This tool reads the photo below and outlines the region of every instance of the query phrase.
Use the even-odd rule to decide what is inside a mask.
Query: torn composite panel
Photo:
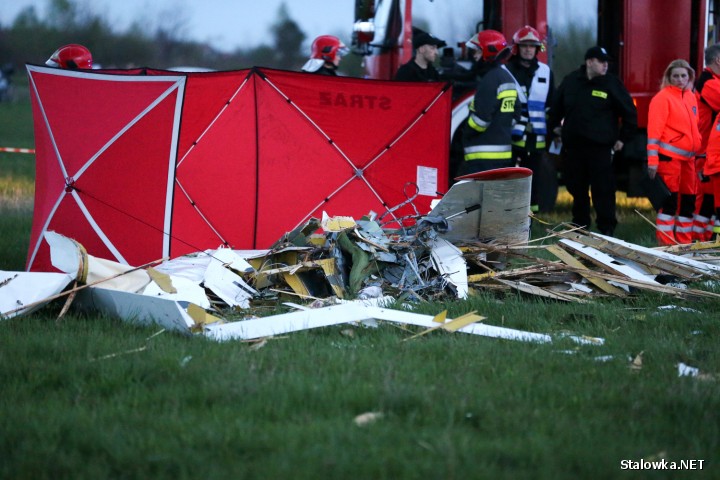
[[[347,78],[328,78],[281,70],[259,69],[203,73],[182,73],[153,70],[71,72],[28,65],[36,135],[37,186],[28,270],[46,271],[50,263],[41,241],[44,230],[53,230],[81,242],[92,255],[134,265],[225,245],[235,249],[267,248],[284,233],[324,210],[359,217],[371,211],[382,212],[414,196],[415,190],[406,186],[407,182],[421,183],[422,191],[412,200],[419,211],[428,211],[432,198],[447,185],[450,94],[447,84],[399,85],[395,83]],[[394,212],[395,217],[416,214],[410,204]]]
[[[53,297],[63,291],[75,279],[71,275],[52,272],[26,272],[0,271],[0,320],[29,314],[44,306],[49,302],[48,298]]]

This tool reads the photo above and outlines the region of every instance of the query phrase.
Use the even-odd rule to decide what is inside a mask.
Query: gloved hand
[[[658,167],[657,165],[648,165],[647,168],[648,175],[650,179],[654,179],[657,173]]]

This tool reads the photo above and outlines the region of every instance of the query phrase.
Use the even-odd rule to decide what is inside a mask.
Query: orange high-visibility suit
[[[657,217],[657,240],[660,245],[680,243],[691,243],[696,186],[695,156],[701,145],[701,138],[697,121],[697,102],[694,93],[688,89],[683,89],[669,84],[654,96],[650,104],[648,118],[648,138],[647,151],[649,167],[657,166],[657,173],[663,180],[672,194],[659,211]]]
[[[695,90],[698,106],[698,124],[702,139],[702,143],[697,157],[696,168],[698,172],[703,172],[708,141],[717,116],[720,111],[720,76],[714,73],[712,69],[706,67],[700,74],[695,84]],[[711,239],[714,229],[720,231],[720,220],[714,212],[720,208],[720,199],[714,196],[714,186],[706,176],[702,181],[699,177],[696,184],[696,205],[693,224],[693,238],[700,241],[707,241]]]

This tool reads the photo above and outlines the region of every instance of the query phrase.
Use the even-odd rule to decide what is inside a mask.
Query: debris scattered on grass
[[[55,259],[71,271],[60,275],[52,288],[61,290],[81,275],[89,283],[71,289],[77,296],[72,307],[94,310],[126,320],[160,326],[185,333],[201,333],[213,339],[255,340],[270,336],[339,323],[388,321],[385,306],[392,303],[408,311],[423,302],[450,301],[485,291],[495,294],[512,291],[562,302],[587,303],[604,297],[635,297],[646,291],[681,299],[720,298],[720,293],[692,288],[677,288],[672,284],[720,278],[720,267],[706,261],[717,253],[720,244],[695,245],[694,249],[650,249],[575,228],[553,233],[542,241],[558,240],[546,246],[529,245],[534,242],[500,243],[492,239],[464,238],[447,241],[447,226],[441,222],[421,221],[410,229],[384,230],[372,213],[360,220],[325,217],[326,230],[317,234],[318,220],[312,219],[267,250],[237,251],[228,249],[208,250],[169,260],[165,259],[134,268],[86,255],[80,245],[50,231],[46,234]],[[552,336],[476,324],[485,318],[478,315],[431,321],[432,316],[400,317],[392,313],[390,322],[424,326],[428,329],[408,337],[415,338],[436,330],[457,331],[528,341],[551,341]],[[0,297],[4,317],[23,314],[44,301],[28,295],[20,296],[10,286],[33,284],[31,276],[49,274],[1,272]],[[312,313],[262,314],[262,309],[276,308],[283,304]],[[603,340],[581,335],[572,339],[579,343],[601,345]],[[697,309],[671,304],[658,309],[699,313]],[[558,260],[530,255],[531,250],[544,249]],[[46,301],[64,295],[67,291],[47,296]],[[692,257],[702,250],[702,261]],[[503,326],[505,318],[495,320]]]
[[[90,362],[96,362],[94,361],[104,360],[117,357],[134,353],[138,353],[147,350],[147,346],[143,346],[138,348],[101,356],[100,357],[92,358],[91,357]]]
[[[677,363],[678,371],[678,377],[692,377],[696,378],[700,380],[711,381],[715,381],[718,377],[717,375],[703,372],[698,368],[690,366],[682,362]]]
[[[127,350],[89,359],[90,362],[105,360],[117,357],[140,352],[148,350],[149,341],[155,337],[165,332],[165,329],[162,329],[150,336],[145,339],[146,344],[143,346],[135,349]]]
[[[357,426],[362,427],[369,425],[383,418],[384,416],[383,412],[366,412],[355,417],[353,421]]]
[[[702,313],[701,311],[689,307],[685,307],[677,305],[666,305],[657,307],[661,312],[656,312],[653,314],[658,314],[663,312],[664,311],[675,311],[693,313]]]
[[[251,344],[248,348],[249,350],[256,351],[266,346],[268,342],[267,338],[262,338],[257,341],[252,343]]]
[[[642,356],[644,352],[645,351],[642,351],[636,355],[632,360],[630,364],[629,368],[634,371],[638,371],[642,369],[643,365],[643,361]]]

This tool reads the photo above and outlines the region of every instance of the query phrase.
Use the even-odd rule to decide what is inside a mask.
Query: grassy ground
[[[622,471],[621,461],[703,459],[705,469],[688,473],[694,478],[718,478],[720,384],[716,380],[678,377],[677,363],[683,362],[711,373],[719,373],[717,301],[679,302],[646,293],[628,300],[602,300],[589,305],[567,305],[514,295],[499,296],[483,293],[467,301],[424,306],[422,313],[436,313],[446,307],[452,317],[476,309],[490,324],[554,334],[570,333],[606,338],[605,344],[579,346],[562,337],[552,344],[536,345],[439,332],[406,342],[409,332],[385,324],[378,329],[338,327],[303,332],[268,341],[262,349],[243,343],[218,343],[132,326],[97,316],[72,315],[57,323],[58,304],[32,316],[0,322],[0,478],[350,478],[387,479],[410,478],[677,478],[673,471]],[[0,155],[0,269],[23,269],[28,242],[32,197],[32,158]],[[4,146],[32,146],[28,106],[0,106],[0,139]],[[633,210],[652,216],[646,203],[622,200],[617,236],[637,243],[652,244],[652,230]],[[543,217],[552,226],[534,225],[534,238],[570,216],[563,196],[557,212]],[[368,411],[382,414],[374,423],[358,427],[353,418]],[[669,303],[691,307],[702,313],[656,310]],[[6,124],[22,123],[5,131]]]
[[[714,478],[719,429],[715,416],[720,403],[718,382],[678,377],[676,363],[682,361],[703,368],[718,369],[717,321],[704,314],[678,313],[654,316],[647,309],[653,302],[638,302],[634,311],[613,303],[582,307],[544,303],[526,299],[481,297],[470,303],[495,324],[556,333],[563,331],[606,337],[606,346],[580,346],[561,341],[552,345],[521,344],[459,335],[437,335],[402,343],[407,334],[387,325],[377,330],[355,329],[352,337],[342,333],[347,327],[305,332],[272,341],[257,351],[242,343],[217,344],[198,338],[184,338],[166,333],[150,338],[155,330],[135,328],[102,318],[73,317],[56,324],[49,313],[8,322],[0,331],[0,379],[4,388],[0,403],[0,444],[5,458],[0,467],[3,478],[296,478],[620,478],[620,460],[657,457],[671,460],[706,459],[705,478]],[[379,411],[384,417],[363,428],[352,423],[355,415]],[[642,369],[629,369],[629,360],[642,352]]]
[[[34,155],[27,154],[0,152],[0,239],[0,270],[23,270],[30,236],[34,187]],[[32,115],[28,99],[14,103],[0,103],[0,147],[23,148],[33,148]]]

